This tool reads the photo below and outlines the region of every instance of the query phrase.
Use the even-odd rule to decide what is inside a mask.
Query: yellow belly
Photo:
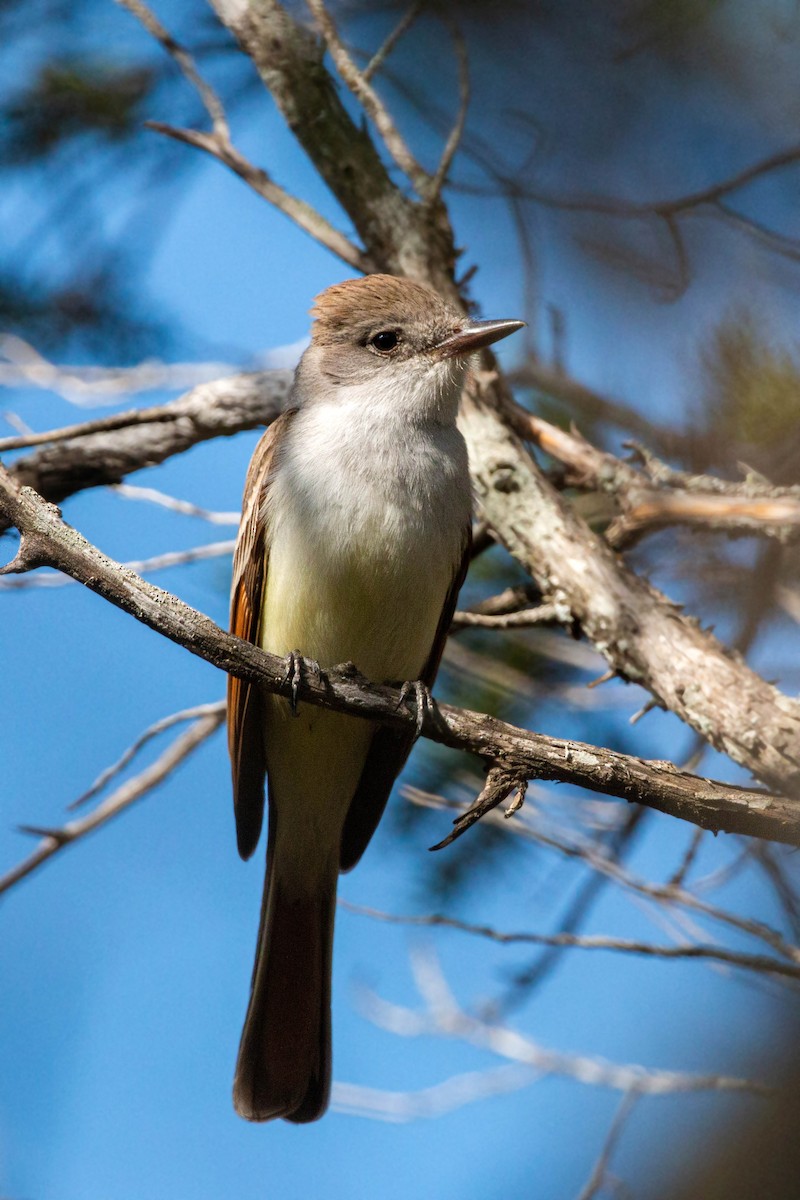
[[[307,556],[288,538],[276,539],[271,546],[262,614],[260,644],[264,649],[283,656],[294,650],[326,667],[351,660],[365,676],[376,681],[400,682],[418,678],[429,655],[448,586],[445,570],[422,577],[418,571],[401,569],[381,557],[349,556],[346,561],[312,570]],[[287,700],[271,695],[266,700],[265,748],[271,802],[276,805],[280,842],[288,848],[282,854],[296,865],[298,886],[306,887],[310,873],[338,849],[340,829],[361,775],[375,728],[372,722],[301,703],[297,717],[293,717]]]

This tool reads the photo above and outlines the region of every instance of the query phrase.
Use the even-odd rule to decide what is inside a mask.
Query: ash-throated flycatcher
[[[520,329],[524,321],[471,321],[427,287],[387,275],[372,275],[330,287],[315,300],[312,340],[297,369],[290,408],[268,429],[255,450],[246,479],[242,520],[234,557],[231,631],[277,655],[301,654],[326,668],[349,660],[372,681],[433,683],[469,556],[471,499],[466,447],[455,420],[470,353]],[[331,1072],[331,961],[337,875],[355,866],[376,828],[395,780],[411,748],[415,734],[306,704],[294,720],[289,701],[230,677],[228,724],[239,852],[247,859],[256,848],[262,824],[265,773],[270,784],[267,874],[250,999],[233,1083],[235,1108],[246,1119],[309,1122],[323,1115],[328,1102]]]

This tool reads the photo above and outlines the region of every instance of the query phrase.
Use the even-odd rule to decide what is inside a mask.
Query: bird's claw
[[[321,674],[320,664],[315,659],[305,659],[299,650],[294,650],[285,655],[285,671],[282,682],[283,686],[290,686],[290,704],[292,715],[297,718],[299,709],[298,692],[303,676],[304,671],[310,671],[319,678]]]
[[[413,693],[415,700],[416,715],[415,738],[419,738],[422,732],[426,711],[433,711],[433,698],[427,685],[420,679],[412,681],[406,681],[402,683],[397,704],[398,709],[404,705],[406,699]]]

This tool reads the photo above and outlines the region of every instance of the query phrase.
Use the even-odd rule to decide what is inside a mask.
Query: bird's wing
[[[415,731],[384,726],[373,737],[364,767],[344,824],[340,853],[340,869],[347,872],[356,865],[367,846],[381,818],[393,785],[414,745]],[[420,675],[421,680],[428,688],[432,687],[441,661],[459,592],[466,576],[471,556],[471,526],[467,525],[464,532],[460,562],[447,593],[429,655]]]
[[[263,591],[268,563],[268,551],[265,540],[264,504],[277,448],[296,411],[291,408],[275,420],[261,438],[252,457],[245,481],[242,517],[234,551],[230,627],[232,633],[255,644],[259,642]],[[263,713],[260,691],[256,687],[229,674],[227,693],[228,746],[231,759],[235,816],[239,854],[246,859],[256,850],[263,820],[265,766]]]

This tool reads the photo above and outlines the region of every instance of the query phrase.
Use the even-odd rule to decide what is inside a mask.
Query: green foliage
[[[102,361],[115,362],[136,361],[161,349],[166,335],[165,327],[142,316],[137,300],[108,274],[96,273],[79,281],[73,280],[64,286],[51,288],[23,282],[18,275],[0,272],[0,330],[19,334],[47,354],[57,350],[90,355]]]
[[[154,72],[142,67],[124,67],[83,59],[70,61],[52,61],[44,64],[28,85],[16,95],[6,110],[7,133],[3,140],[3,153],[7,166],[40,160],[76,137],[92,135],[113,143],[129,137],[140,129],[142,121],[141,105],[154,83]]]
[[[721,322],[703,358],[706,378],[706,409],[709,421],[721,437],[739,444],[768,447],[781,443],[785,437],[795,435],[800,424],[800,354],[771,341],[753,317],[746,313],[740,313]]]

